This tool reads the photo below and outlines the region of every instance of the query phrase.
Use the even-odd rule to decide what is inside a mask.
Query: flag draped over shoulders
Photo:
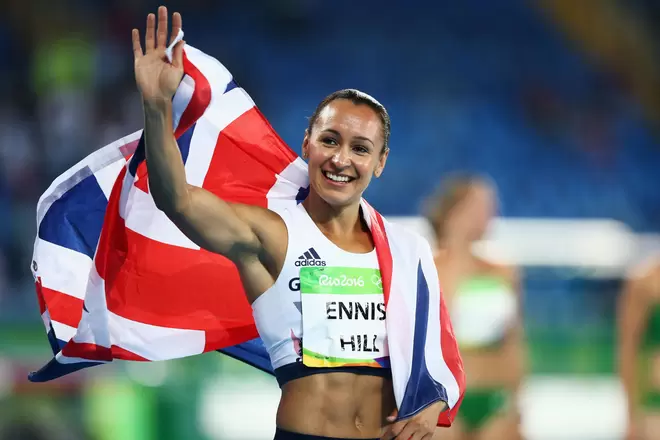
[[[99,149],[57,178],[41,197],[37,205],[38,232],[34,246],[32,267],[40,310],[54,358],[29,378],[36,382],[51,380],[84,368],[118,360],[158,362],[217,350],[272,374],[272,366],[259,336],[235,266],[226,258],[204,250],[188,239],[155,205],[149,191],[143,132],[139,131]],[[173,126],[189,184],[204,188],[227,201],[256,205],[276,211],[301,202],[306,197],[309,183],[306,163],[281,140],[246,92],[219,61],[188,45],[184,49],[184,76],[173,100]],[[448,401],[451,410],[441,414],[440,425],[449,425],[459,406],[464,387],[462,363],[441,296],[432,256],[420,237],[406,235],[363,202],[375,240],[388,302],[388,333],[396,396],[401,416],[411,415],[436,400]]]

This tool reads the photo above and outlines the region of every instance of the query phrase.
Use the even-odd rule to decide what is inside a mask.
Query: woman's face
[[[460,209],[461,217],[461,222],[466,222],[468,235],[473,240],[479,240],[484,236],[492,219],[496,215],[497,207],[496,197],[494,189],[485,183],[474,183],[465,198],[461,203],[464,209]]]
[[[339,99],[329,103],[320,113],[312,128],[311,133],[307,133],[303,142],[303,156],[308,159],[309,176],[311,189],[327,203],[332,206],[343,206],[358,202],[371,181],[372,176],[379,177],[385,167],[388,151],[383,152],[383,126],[379,116],[369,105],[355,104],[349,100]]]

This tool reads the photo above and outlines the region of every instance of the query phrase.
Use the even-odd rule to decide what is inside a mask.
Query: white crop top
[[[503,340],[506,334],[515,323],[517,315],[517,301],[515,292],[507,279],[496,276],[484,274],[475,276],[463,282],[457,290],[450,313],[452,320],[457,341],[462,348],[483,348],[495,345]]]
[[[360,254],[344,251],[331,242],[318,228],[301,203],[295,207],[278,211],[288,228],[288,247],[283,267],[274,285],[252,303],[254,320],[260,336],[267,350],[280,385],[295,378],[323,372],[350,371],[364,374],[381,375],[389,374],[389,362],[385,326],[385,311],[379,267],[375,249],[368,253]],[[308,318],[304,325],[309,333],[303,356],[303,310]],[[354,274],[357,280],[353,286],[351,278]]]

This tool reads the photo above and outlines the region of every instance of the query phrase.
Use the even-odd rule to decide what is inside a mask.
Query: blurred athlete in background
[[[627,399],[628,425],[626,440],[649,440],[659,438],[660,434],[660,258],[655,258],[634,269],[624,285],[618,306],[619,364],[620,375]]]
[[[464,400],[453,427],[448,430],[437,430],[435,438],[458,440],[510,440],[521,438],[519,414],[517,408],[517,391],[524,377],[526,364],[521,311],[521,292],[518,270],[513,267],[493,264],[473,254],[473,245],[483,237],[496,211],[497,199],[495,187],[487,180],[478,176],[451,177],[443,182],[438,193],[430,201],[426,214],[436,237],[436,264],[443,293],[450,314],[463,359],[467,381]]]

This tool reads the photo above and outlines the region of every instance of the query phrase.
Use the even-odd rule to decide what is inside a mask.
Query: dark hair
[[[389,115],[385,107],[370,95],[355,89],[344,89],[335,92],[327,96],[320,102],[309,120],[308,133],[311,134],[313,125],[315,124],[321,112],[327,105],[336,100],[348,100],[357,105],[367,105],[377,113],[381,120],[383,132],[384,143],[382,153],[389,149],[389,140],[391,128],[391,123]]]
[[[477,175],[465,174],[454,174],[443,179],[438,188],[434,193],[427,201],[424,208],[424,215],[431,225],[434,233],[440,238],[444,233],[445,224],[451,211],[465,199],[476,185],[491,185],[490,181],[485,177]]]

